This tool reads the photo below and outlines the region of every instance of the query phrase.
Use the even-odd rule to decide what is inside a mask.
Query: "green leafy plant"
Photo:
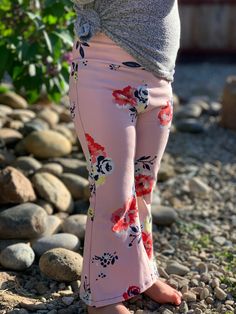
[[[46,92],[48,98],[57,102],[68,90],[70,52],[73,44],[73,35],[74,37],[73,25],[75,14],[71,0],[46,0],[42,1],[36,0],[1,0],[0,7],[0,81],[6,72],[12,80],[15,90],[26,97],[31,104],[37,100],[43,92]]]

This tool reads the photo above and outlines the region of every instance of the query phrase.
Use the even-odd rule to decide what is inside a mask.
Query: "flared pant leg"
[[[162,79],[156,78],[148,72],[125,67],[117,71],[112,71],[108,60],[110,55],[116,58],[117,46],[108,40],[110,51],[104,50],[104,60],[97,60],[91,52],[85,60],[75,60],[70,79],[70,110],[77,134],[87,161],[91,195],[84,243],[83,266],[81,278],[80,297],[86,304],[98,307],[126,300],[146,290],[157,280],[158,274],[153,254],[151,211],[152,192],[155,186],[161,159],[168,139],[173,110],[172,91],[170,83]],[[103,46],[95,43],[97,56]],[[131,58],[128,54],[121,51],[123,58]],[[89,50],[92,46],[84,46]]]

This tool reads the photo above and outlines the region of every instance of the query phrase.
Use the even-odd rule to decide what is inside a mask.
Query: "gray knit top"
[[[84,42],[88,42],[96,32],[103,32],[130,54],[147,70],[151,72],[157,77],[165,78],[170,81],[174,81],[175,65],[178,51],[180,44],[180,21],[177,0],[72,0],[74,3],[74,8],[77,14],[77,18],[75,24],[75,33],[80,40]]]

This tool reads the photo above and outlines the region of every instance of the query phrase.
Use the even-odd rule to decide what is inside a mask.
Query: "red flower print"
[[[173,112],[171,102],[172,101],[168,100],[166,105],[162,107],[161,108],[161,109],[158,114],[158,118],[160,122],[161,125],[163,126],[168,125],[170,121],[171,121],[173,116]]]
[[[127,291],[128,292],[123,293],[123,298],[126,300],[130,298],[139,294],[140,294],[140,288],[137,286],[130,286]]]
[[[118,105],[124,106],[128,104],[132,106],[135,106],[137,102],[137,100],[134,95],[134,93],[136,89],[131,87],[132,86],[128,86],[121,90],[113,90],[112,94],[114,97]]]
[[[106,155],[105,148],[94,141],[94,139],[87,133],[85,134],[88,145],[89,152],[91,155],[94,163],[96,161],[96,157],[101,155],[105,157],[106,157]]]
[[[137,196],[141,196],[147,194],[149,194],[152,190],[153,186],[155,182],[155,180],[151,176],[140,174],[139,174],[135,176],[135,187]]]
[[[152,238],[152,234],[150,233],[142,232],[142,238],[145,249],[147,254],[150,260],[152,258],[153,244]]]
[[[112,214],[112,218],[111,219],[114,224],[113,228],[112,226],[112,231],[117,232],[124,230],[128,230],[127,229],[129,225],[126,218],[122,215],[124,215],[124,208],[119,208]]]
[[[132,196],[126,203],[123,207],[118,209],[112,214],[111,219],[112,223],[114,224],[112,228],[113,233],[114,232],[120,232],[127,229],[129,226],[135,223],[135,220],[138,216],[138,210],[135,196]]]

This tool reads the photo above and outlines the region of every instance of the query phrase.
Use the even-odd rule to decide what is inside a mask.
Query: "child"
[[[152,220],[151,211],[152,197],[161,160],[167,143],[173,116],[173,102],[172,85],[175,65],[180,39],[180,25],[177,0],[132,0],[76,0],[75,7],[77,18],[75,25],[76,38],[73,46],[69,93],[71,114],[79,140],[86,158],[91,192],[84,246],[84,256],[81,280],[80,297],[88,306],[89,314],[116,314],[129,313],[123,302],[143,292],[158,303],[167,303],[180,304],[182,294],[160,280],[154,257],[152,238]]]

